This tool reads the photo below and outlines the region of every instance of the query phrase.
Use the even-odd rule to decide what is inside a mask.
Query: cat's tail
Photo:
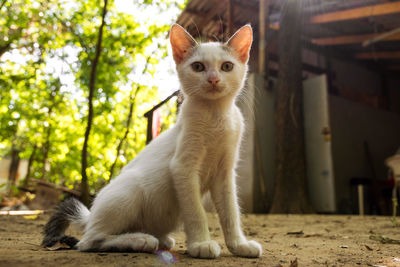
[[[59,242],[67,245],[72,248],[79,242],[76,238],[64,235],[64,234],[70,223],[72,223],[82,228],[86,226],[90,213],[90,212],[80,201],[75,198],[71,197],[64,200],[55,208],[55,212],[47,223],[44,228],[44,237],[42,242],[42,246],[46,247],[50,247]]]

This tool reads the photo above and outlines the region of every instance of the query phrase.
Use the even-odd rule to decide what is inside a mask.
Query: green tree
[[[135,20],[134,16],[118,11],[113,0],[104,1],[107,5],[93,0],[66,1],[2,0],[0,7],[0,155],[7,156],[16,155],[17,158],[29,159],[29,170],[24,183],[28,187],[30,178],[41,179],[66,186],[83,188],[85,198],[107,182],[129,160],[133,158],[145,146],[146,134],[146,119],[141,116],[158,101],[157,89],[142,81],[140,76],[153,77],[159,60],[166,55],[165,40],[169,27],[156,21],[143,24]],[[137,6],[142,10],[147,6],[156,7],[162,12],[174,6],[172,1],[145,1]],[[174,104],[169,104],[163,113],[164,129],[174,122]],[[100,38],[100,29],[104,29]]]

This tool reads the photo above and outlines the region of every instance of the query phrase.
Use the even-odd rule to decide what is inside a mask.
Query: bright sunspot
[[[152,51],[157,48],[157,43],[167,44],[168,48],[168,56],[160,61],[156,67],[156,71],[154,75],[154,78],[149,75],[132,74],[128,77],[131,79],[139,79],[141,83],[151,86],[155,86],[158,87],[160,98],[163,99],[178,89],[179,89],[179,84],[175,70],[175,63],[173,62],[170,45],[167,36],[155,39],[154,45],[150,46],[148,50]],[[176,5],[172,5],[168,8],[162,3],[163,8],[162,12],[155,4],[143,7],[141,7],[133,1],[121,0],[116,0],[115,3],[117,10],[131,15],[134,17],[135,21],[139,22],[143,26],[139,29],[146,33],[148,25],[155,24],[166,25],[174,23],[181,11]],[[143,69],[145,62],[145,58],[142,58],[139,64],[139,69]],[[178,4],[182,4],[185,0],[174,1]]]

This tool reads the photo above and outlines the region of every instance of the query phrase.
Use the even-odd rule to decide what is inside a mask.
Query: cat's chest
[[[238,130],[234,122],[229,120],[226,118],[217,118],[208,122],[207,123],[207,127],[205,127],[204,132],[206,139],[208,142],[209,146],[214,146],[214,143],[218,143],[222,141],[228,140],[233,138]]]
[[[235,157],[231,155],[237,151],[237,146],[239,145],[240,127],[237,123],[231,120],[229,121],[220,121],[214,121],[214,125],[210,125],[206,132],[207,136],[205,146],[205,155],[201,167],[201,173],[200,178],[202,191],[206,191],[212,179],[215,179],[223,168],[227,165],[227,160]]]
[[[218,156],[221,157],[228,150],[233,147],[237,146],[239,139],[240,134],[242,130],[240,119],[235,113],[231,113],[224,115],[210,115],[199,124],[203,124],[202,131],[204,138],[204,144],[206,148],[206,157],[214,157]]]

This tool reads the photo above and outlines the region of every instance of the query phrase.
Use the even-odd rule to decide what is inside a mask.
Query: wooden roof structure
[[[300,0],[304,2],[302,35],[305,47],[310,49],[356,62],[379,71],[383,71],[400,76],[400,0],[304,0]],[[276,37],[279,30],[279,20],[286,1],[280,0],[190,0],[185,9],[176,22],[184,27],[194,36],[209,40],[225,41],[236,29],[247,23],[251,23],[254,29],[255,40],[262,44],[259,40],[266,40],[268,54],[276,54]],[[264,49],[265,45],[258,45],[261,56],[265,53]],[[262,68],[263,63],[259,63],[259,67]]]

